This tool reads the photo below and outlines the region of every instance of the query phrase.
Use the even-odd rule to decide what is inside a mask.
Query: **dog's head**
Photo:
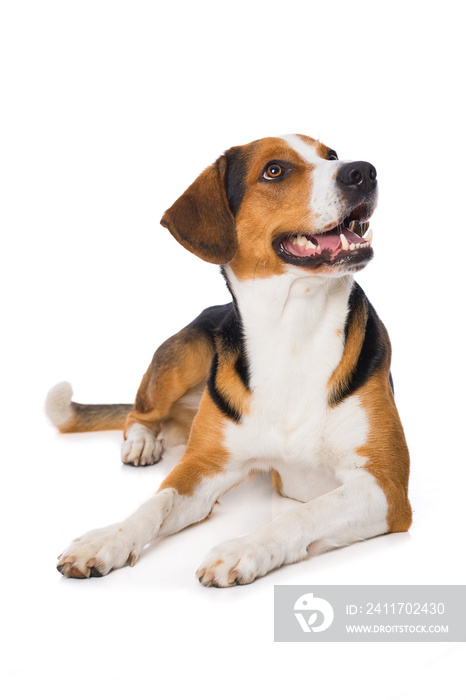
[[[238,278],[266,277],[299,269],[304,274],[342,275],[362,269],[373,255],[370,241],[362,237],[368,227],[367,222],[375,208],[377,197],[376,170],[370,163],[339,161],[336,152],[310,137],[295,135],[279,138],[265,138],[243,146],[231,148],[212,165],[205,170],[164,215],[161,222],[183,246],[204,260],[222,265],[229,263]]]

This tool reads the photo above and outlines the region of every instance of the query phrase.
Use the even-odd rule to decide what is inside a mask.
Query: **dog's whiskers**
[[[262,259],[263,258],[259,258],[255,266],[253,276],[253,286],[255,281],[257,269]],[[265,259],[264,261],[264,268],[265,266]]]

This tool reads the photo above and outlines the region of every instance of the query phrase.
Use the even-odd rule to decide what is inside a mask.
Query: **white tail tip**
[[[73,411],[71,407],[71,401],[73,393],[72,387],[69,382],[61,382],[50,389],[47,395],[45,406],[46,413],[51,422],[58,428],[68,422],[73,416]]]

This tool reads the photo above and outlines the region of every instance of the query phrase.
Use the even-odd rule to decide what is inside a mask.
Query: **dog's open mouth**
[[[298,233],[286,233],[281,235],[273,241],[273,246],[279,257],[289,264],[308,267],[317,267],[321,265],[342,265],[357,269],[363,267],[373,257],[373,251],[371,245],[372,235],[368,222],[361,223],[348,217],[338,225],[330,230],[318,234]]]

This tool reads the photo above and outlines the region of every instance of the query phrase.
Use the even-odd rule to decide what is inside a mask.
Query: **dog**
[[[58,570],[66,577],[102,576],[126,564],[134,565],[146,544],[206,518],[220,497],[252,473],[269,473],[275,491],[300,503],[257,531],[214,547],[195,574],[204,586],[228,587],[248,583],[276,568],[334,548],[387,533],[407,531],[413,518],[408,497],[409,453],[394,398],[390,369],[391,349],[387,331],[353,276],[373,258],[369,221],[378,200],[377,170],[365,161],[340,161],[335,151],[308,136],[292,135],[278,138],[267,138],[227,150],[214,164],[207,168],[165,213],[161,222],[181,245],[207,262],[220,265],[233,302],[206,309],[191,323],[160,346],[142,380],[134,405],[85,405],[72,402],[71,386],[65,382],[50,390],[46,406],[51,421],[63,432],[125,428],[122,461],[136,466],[155,464],[161,457],[164,443],[188,442],[182,458],[162,482],[157,492],[123,522],[86,533],[72,542],[59,558]]]

